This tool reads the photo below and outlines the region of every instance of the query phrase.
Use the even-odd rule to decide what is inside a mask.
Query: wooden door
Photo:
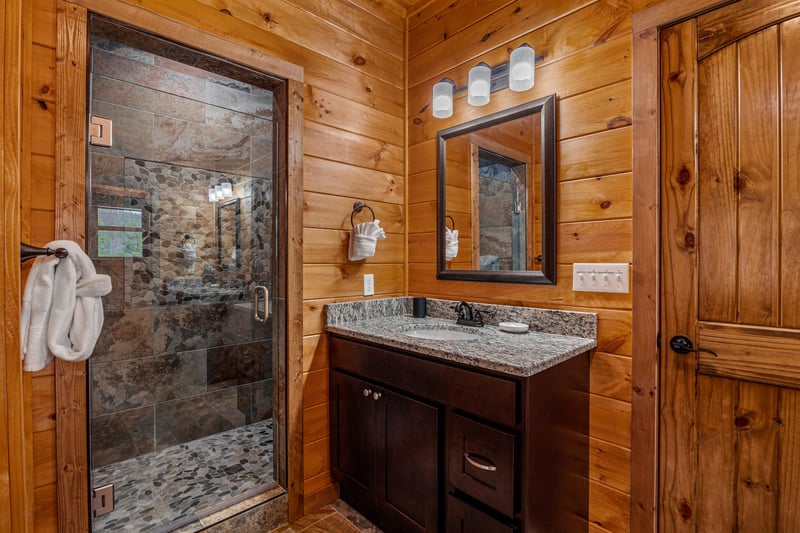
[[[800,243],[800,1],[743,0],[661,31],[662,321],[661,329],[660,524],[661,531],[786,531],[800,531]],[[681,333],[707,352],[680,354],[670,348],[670,338]]]

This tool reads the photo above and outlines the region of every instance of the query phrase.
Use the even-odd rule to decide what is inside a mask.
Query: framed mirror
[[[220,270],[238,270],[241,266],[240,227],[240,198],[235,198],[228,201],[217,204],[217,252],[218,266]]]
[[[437,134],[438,215],[437,219],[438,279],[556,284],[556,167],[555,94],[530,102],[442,130]]]

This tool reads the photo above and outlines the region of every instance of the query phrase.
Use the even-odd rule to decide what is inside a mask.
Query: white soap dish
[[[529,329],[529,325],[524,323],[512,322],[499,322],[498,327],[501,331],[513,333],[526,333]]]

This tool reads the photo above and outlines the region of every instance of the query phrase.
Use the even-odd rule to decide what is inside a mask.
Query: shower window
[[[274,312],[265,324],[253,320],[252,297],[256,287],[268,287],[273,310],[285,293],[277,228],[281,182],[278,140],[282,127],[275,94],[284,81],[95,16],[90,21],[90,113],[113,121],[113,146],[89,146],[87,246],[99,272],[112,276],[113,292],[104,299],[105,326],[89,364],[91,486],[114,485],[114,510],[93,517],[94,531],[116,530],[151,531],[192,530],[204,516],[276,485],[283,425],[280,418],[283,386],[272,377],[284,375],[281,366],[285,356],[284,316]],[[224,190],[223,199],[212,193]]]
[[[98,207],[96,212],[97,220],[97,257],[142,257],[142,209],[113,208],[109,207]]]

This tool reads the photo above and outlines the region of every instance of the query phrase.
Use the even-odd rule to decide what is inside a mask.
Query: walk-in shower
[[[276,484],[276,442],[283,442],[278,415],[282,410],[283,315],[269,312],[283,295],[279,234],[280,148],[280,80],[95,16],[90,23],[91,74],[89,104],[92,121],[87,199],[87,247],[99,271],[112,276],[114,291],[104,299],[105,328],[90,362],[91,484],[95,489],[114,484],[114,510],[99,509],[93,519],[93,530],[166,531],[192,527],[200,518]]]

